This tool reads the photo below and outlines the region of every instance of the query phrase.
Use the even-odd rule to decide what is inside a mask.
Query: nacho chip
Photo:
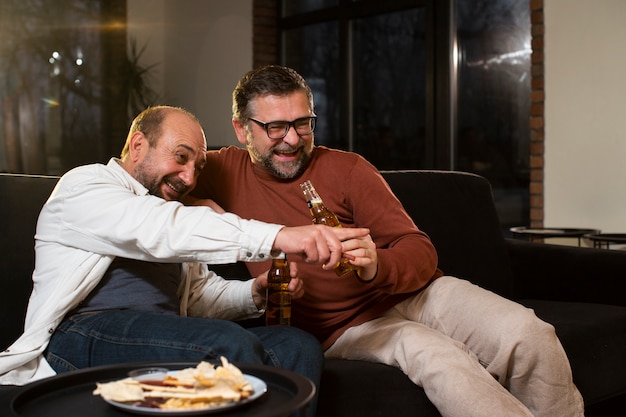
[[[221,361],[222,365],[216,368],[208,362],[201,362],[194,368],[186,368],[179,371],[174,375],[169,375],[158,384],[140,382],[131,378],[105,383],[97,383],[97,387],[93,394],[99,395],[108,400],[125,403],[132,403],[149,399],[157,399],[162,401],[154,402],[159,408],[173,410],[208,408],[239,401],[248,397],[253,394],[253,388],[239,369],[222,357]]]

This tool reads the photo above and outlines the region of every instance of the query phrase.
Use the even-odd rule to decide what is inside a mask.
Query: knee
[[[293,327],[281,326],[272,327],[273,336],[275,339],[275,344],[277,343],[285,346],[289,346],[290,349],[294,349],[301,353],[301,356],[310,358],[314,360],[322,360],[323,356],[323,351],[320,342],[311,334],[303,330]]]
[[[522,308],[515,315],[508,337],[513,337],[517,339],[518,343],[522,343],[530,347],[540,348],[545,347],[546,343],[550,344],[555,342],[557,338],[554,326],[544,321],[537,317],[532,309]]]
[[[261,327],[249,329],[257,333],[263,342],[268,359],[268,363],[276,367],[289,369],[306,376],[317,386],[319,383],[324,360],[323,352],[320,343],[310,334],[302,330],[293,327],[274,326],[270,327]]]
[[[193,339],[193,344],[199,345],[207,352],[207,356],[217,358],[220,356],[225,356],[232,361],[243,361],[253,363],[259,363],[263,361],[265,356],[263,343],[257,336],[246,329],[233,322],[218,320],[210,320],[211,324],[206,326],[200,331],[194,332]]]

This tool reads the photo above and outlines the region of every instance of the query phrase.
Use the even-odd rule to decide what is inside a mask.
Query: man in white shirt
[[[205,162],[206,140],[200,124],[193,115],[180,108],[161,106],[146,109],[133,121],[120,159],[112,158],[107,165],[96,164],[75,168],[62,177],[40,213],[35,239],[36,261],[33,276],[34,286],[27,312],[24,334],[0,356],[0,383],[19,385],[63,371],[112,363],[165,359],[209,360],[222,355],[233,361],[268,364],[295,370],[318,382],[322,356],[317,340],[296,328],[282,327],[244,329],[229,320],[257,317],[263,313],[267,274],[245,281],[227,281],[211,272],[205,265],[264,260],[281,252],[303,254],[308,262],[318,262],[328,269],[351,249],[353,240],[367,235],[368,229],[333,228],[322,226],[289,227],[242,219],[230,213],[219,213],[208,207],[187,207],[179,202],[195,185],[197,177]],[[302,295],[302,284],[293,265],[290,291],[295,298]]]

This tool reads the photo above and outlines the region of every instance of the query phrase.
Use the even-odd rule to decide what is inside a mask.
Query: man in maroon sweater
[[[422,387],[443,416],[513,416],[572,417],[583,416],[582,398],[573,383],[569,363],[552,327],[538,319],[532,311],[463,280],[444,275],[438,268],[436,251],[427,235],[415,225],[374,166],[359,155],[314,145],[315,114],[312,92],[303,78],[290,68],[267,66],[249,72],[239,82],[233,94],[233,126],[239,142],[247,148],[231,147],[207,153],[207,162],[191,195],[202,200],[197,204],[213,204],[211,199],[224,209],[244,217],[293,226],[310,224],[311,216],[299,184],[310,179],[327,206],[344,225],[370,228],[370,236],[356,240],[346,253],[351,263],[360,267],[360,274],[351,272],[340,277],[315,265],[299,262],[300,277],[304,280],[305,295],[292,304],[292,324],[315,335],[323,345],[326,357],[367,360],[399,367],[417,384]],[[268,268],[267,264],[251,263],[247,265],[253,277]]]

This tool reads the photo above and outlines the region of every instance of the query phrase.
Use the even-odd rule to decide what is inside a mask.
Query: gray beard
[[[272,161],[271,156],[267,158],[263,158],[260,160],[263,166],[273,175],[279,178],[284,179],[291,179],[299,176],[304,170],[304,165],[302,160],[299,160],[278,166]]]
[[[275,176],[282,179],[292,179],[301,175],[307,167],[311,157],[310,154],[303,154],[302,158],[295,161],[279,165],[275,163],[272,158],[272,152],[270,151],[268,155],[260,155],[253,146],[248,145],[247,148],[254,158],[257,161],[270,173]]]

